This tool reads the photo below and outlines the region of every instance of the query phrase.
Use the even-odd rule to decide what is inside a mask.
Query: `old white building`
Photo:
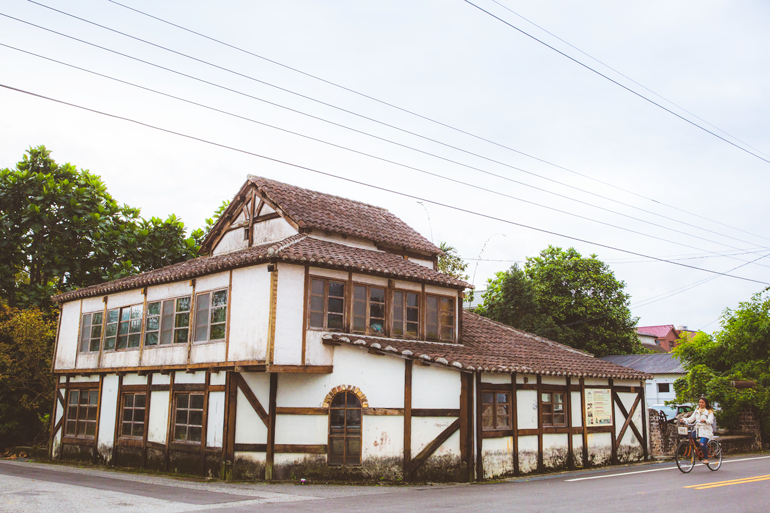
[[[436,271],[439,249],[393,215],[381,208],[261,178],[250,176],[208,237],[202,250],[207,256],[146,273],[62,294],[54,298],[61,308],[53,371],[58,375],[51,448],[53,457],[247,479],[331,478],[405,480],[470,480],[647,458],[647,438],[644,402],[644,373],[614,365],[573,349],[463,311],[462,298],[466,283]]]

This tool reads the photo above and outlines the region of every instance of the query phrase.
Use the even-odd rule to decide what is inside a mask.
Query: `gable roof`
[[[653,336],[657,338],[662,338],[666,336],[670,331],[674,329],[674,325],[660,325],[656,326],[637,327],[636,329],[637,333],[648,334]]]
[[[53,301],[58,303],[193,278],[228,270],[268,262],[283,261],[353,271],[395,279],[401,279],[428,283],[455,288],[459,290],[473,287],[468,283],[406,259],[396,254],[347,246],[303,234],[298,234],[279,241],[256,246],[246,249],[212,257],[204,256],[155,270],[60,294],[53,297]]]
[[[369,348],[406,357],[462,370],[481,370],[491,372],[536,374],[562,376],[609,377],[621,379],[648,379],[652,377],[644,372],[627,368],[596,358],[584,352],[491,320],[465,310],[462,322],[462,344],[440,343],[360,336],[353,334],[326,333],[323,337],[341,344]]]
[[[274,205],[278,213],[293,225],[302,233],[309,233],[315,230],[361,238],[402,250],[409,250],[426,254],[430,258],[442,254],[441,250],[396,216],[384,208],[341,197],[315,191],[257,176],[249,175],[245,185],[212,229],[202,247],[207,251],[211,251],[209,247],[219,231],[226,229],[228,223],[240,210],[240,203],[247,199],[243,189],[251,185],[257,188],[258,196]]]
[[[627,367],[635,370],[652,374],[676,373],[685,374],[686,371],[679,360],[674,354],[668,353],[660,353],[656,354],[636,355],[611,355],[600,358],[603,360]]]

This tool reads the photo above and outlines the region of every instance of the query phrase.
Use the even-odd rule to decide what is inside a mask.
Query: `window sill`
[[[216,340],[197,341],[193,341],[192,345],[194,346],[198,346],[212,344],[225,343],[227,339],[218,339]]]
[[[167,348],[180,347],[187,347],[188,343],[186,342],[182,342],[182,343],[160,344],[156,344],[147,346],[147,345],[142,349],[146,350],[150,350]]]

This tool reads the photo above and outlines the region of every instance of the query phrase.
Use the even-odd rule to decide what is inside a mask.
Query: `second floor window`
[[[190,307],[191,297],[187,297],[148,303],[145,330],[145,346],[162,345],[177,343],[187,343],[189,331],[190,313]]]
[[[102,311],[94,313],[84,314],[81,321],[81,331],[80,352],[99,351],[100,347],[102,330],[103,315]]]
[[[105,329],[105,335],[104,350],[124,350],[128,348],[139,348],[141,341],[142,318],[143,310],[142,305],[133,305],[107,311],[107,323]]]
[[[345,282],[313,278],[311,282],[308,325],[312,328],[316,328],[336,330],[344,329]]]
[[[226,336],[227,304],[227,290],[220,290],[218,291],[196,295],[195,316],[195,341],[200,342],[220,340],[224,340]]]
[[[380,287],[361,285],[354,285],[353,310],[352,331],[370,334],[385,334],[385,289]]]
[[[455,303],[453,298],[428,295],[427,298],[427,311],[426,330],[427,339],[431,340],[454,341],[454,336],[455,314],[454,312]]]
[[[419,294],[409,292],[393,291],[393,313],[392,336],[401,337],[417,338],[419,335]]]

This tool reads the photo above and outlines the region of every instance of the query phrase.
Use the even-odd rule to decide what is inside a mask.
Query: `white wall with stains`
[[[228,360],[233,361],[265,361],[266,357],[267,337],[269,321],[270,275],[267,271],[267,264],[233,270],[233,283],[231,297],[227,303],[230,310],[229,341],[229,351]]]
[[[302,334],[304,319],[304,311],[303,307],[304,297],[305,267],[301,266],[278,263],[278,280],[276,308],[275,345],[273,363],[277,365],[302,365]]]
[[[151,394],[148,428],[148,441],[165,444],[167,436],[168,421],[169,399],[170,394],[169,391],[153,391]],[[156,376],[153,376],[153,382],[156,381]]]
[[[102,391],[100,399],[99,427],[97,445],[98,450],[102,458],[109,464],[112,454],[112,447],[114,444],[114,434],[119,396],[119,389],[118,391],[119,380],[118,376],[113,374],[104,376],[102,386]]]
[[[507,475],[512,475],[514,471],[513,456],[513,436],[506,436],[508,437],[490,438],[484,439],[482,446],[482,452],[484,475],[486,479],[494,478]]]

